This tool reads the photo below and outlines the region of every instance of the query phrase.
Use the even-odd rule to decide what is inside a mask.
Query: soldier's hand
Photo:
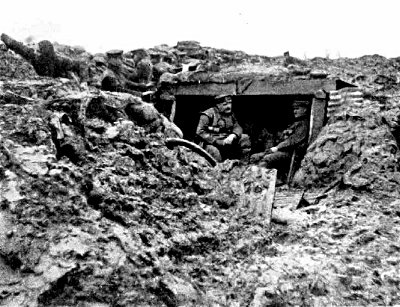
[[[260,153],[252,154],[250,157],[250,163],[256,163],[260,161],[264,157],[265,153],[264,152]]]
[[[274,153],[278,151],[278,148],[276,147],[271,147],[270,150],[273,154]]]
[[[208,131],[218,133],[220,132],[220,129],[217,127],[208,126],[207,129]]]
[[[232,143],[236,137],[236,135],[235,134],[231,134],[223,140],[223,145],[228,145],[232,144]]]
[[[224,144],[224,140],[217,140],[213,143],[218,146],[223,146]]]

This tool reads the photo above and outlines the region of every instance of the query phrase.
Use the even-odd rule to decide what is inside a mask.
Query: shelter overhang
[[[200,83],[181,83],[173,85],[169,88],[169,92],[173,95],[180,96],[214,96],[222,94],[251,95],[313,95],[319,90],[324,90],[326,93],[337,89],[338,79],[298,80],[280,80],[278,81],[265,79],[261,80],[247,79],[233,82],[225,83],[206,82]]]

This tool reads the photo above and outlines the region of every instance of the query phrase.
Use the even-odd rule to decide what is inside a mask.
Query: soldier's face
[[[297,118],[298,118],[305,115],[306,113],[306,108],[300,107],[296,107],[293,109],[294,117]]]
[[[113,70],[119,70],[120,66],[121,68],[122,63],[122,59],[116,58],[112,58],[108,60],[108,67]]]
[[[223,102],[219,103],[218,105],[218,109],[219,109],[221,113],[226,114],[231,114],[232,112],[232,99],[230,97],[226,97]]]

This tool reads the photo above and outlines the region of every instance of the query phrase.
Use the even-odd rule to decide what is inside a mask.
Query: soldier
[[[149,53],[144,49],[138,49],[130,52],[133,56],[133,60],[135,64],[135,67],[137,71],[136,80],[131,80],[133,81],[146,84],[150,82],[152,82],[151,81],[153,77],[153,66]]]
[[[70,78],[72,77],[72,73],[81,78],[87,77],[87,67],[82,62],[70,59],[66,57],[57,56],[52,43],[46,40],[39,42],[39,50],[37,51],[34,49],[26,46],[3,33],[1,39],[7,47],[23,57],[24,58],[31,63],[38,75],[51,77],[55,78],[59,77]]]
[[[121,71],[123,62],[122,58],[123,50],[111,50],[106,53],[107,57],[107,68],[104,72],[103,77],[101,83],[101,88],[104,90],[110,91],[121,92],[125,90],[126,84],[126,79]]]
[[[151,88],[153,84],[148,82],[149,78],[152,76],[146,75],[146,80],[139,77],[141,72],[138,68],[134,68],[129,66],[124,63],[123,54],[123,50],[111,50],[106,53],[107,57],[107,68],[103,75],[101,83],[101,87],[103,90],[121,92],[127,92],[136,95],[140,92],[145,91]]]
[[[286,131],[287,136],[284,140],[275,146],[270,148],[266,153],[261,153],[253,154],[250,158],[250,163],[259,163],[259,165],[268,168],[274,168],[281,170],[289,166],[291,158],[295,149],[300,155],[304,155],[307,145],[309,122],[307,116],[307,102],[301,101],[295,101],[293,105],[294,122]]]
[[[219,162],[227,158],[236,158],[243,157],[249,154],[251,145],[249,135],[243,134],[243,130],[232,112],[232,99],[231,95],[220,95],[215,98],[216,105],[213,107],[201,113],[199,122],[197,128],[196,133],[200,140],[201,144],[205,150]]]

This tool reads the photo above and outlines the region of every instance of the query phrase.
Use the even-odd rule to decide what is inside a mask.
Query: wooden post
[[[295,172],[296,170],[296,163],[297,153],[296,149],[295,149],[292,154],[290,165],[287,177],[286,182],[289,188],[291,187],[291,183]]]
[[[308,144],[311,144],[316,138],[320,132],[324,124],[326,109],[326,94],[321,90],[316,92],[315,96],[312,101],[310,117],[310,126]]]
[[[265,225],[269,226],[271,221],[273,206],[275,194],[275,188],[277,176],[277,170],[275,169],[271,169],[270,172],[270,178],[268,187],[266,195],[266,202],[265,207],[266,205],[265,216]]]
[[[174,99],[171,104],[171,110],[170,114],[169,119],[171,122],[174,122],[176,111],[176,100]]]

